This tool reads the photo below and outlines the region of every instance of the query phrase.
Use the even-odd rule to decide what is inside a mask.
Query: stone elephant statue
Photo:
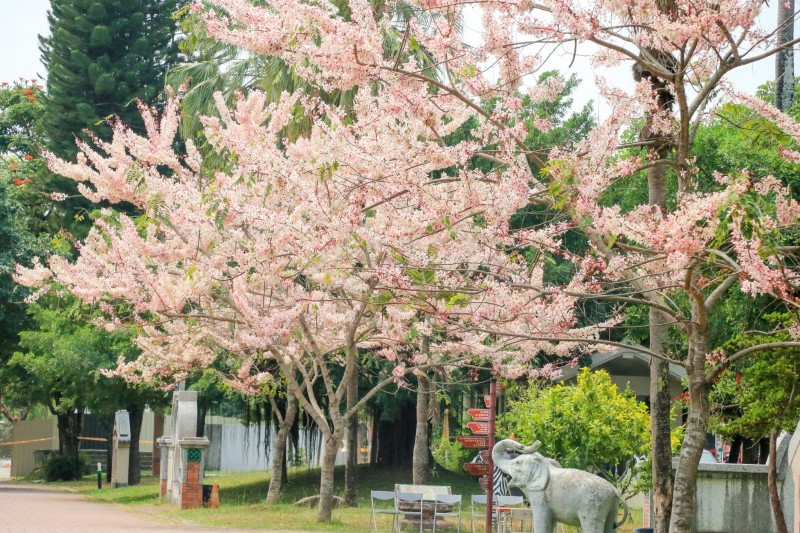
[[[629,515],[629,509],[613,484],[598,476],[578,469],[561,468],[557,462],[536,452],[542,444],[538,441],[529,447],[512,440],[503,440],[496,443],[492,451],[493,464],[510,477],[509,487],[519,487],[529,500],[533,515],[535,533],[553,533],[557,523],[580,527],[583,533],[611,533],[626,521]],[[615,523],[620,503],[624,508],[624,517],[619,523]],[[516,452],[520,455],[512,459],[506,457],[504,452]]]

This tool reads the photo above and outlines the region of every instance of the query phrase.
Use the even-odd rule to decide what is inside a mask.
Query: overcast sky
[[[20,77],[28,78],[43,77],[46,73],[39,60],[38,35],[49,33],[46,15],[49,5],[49,0],[0,0],[0,81],[12,81]],[[552,68],[567,72],[576,72],[583,83],[576,94],[576,104],[581,105],[585,102],[596,99],[593,81],[597,74],[605,75],[607,79],[622,85],[630,85],[631,81],[629,66],[623,66],[612,72],[594,72],[586,58],[578,57],[569,71],[566,69],[572,58],[570,49],[551,59]],[[738,69],[730,78],[731,82],[742,91],[752,93],[761,84],[771,79],[774,75],[774,60],[770,58],[759,63]],[[474,37],[480,33],[479,17],[467,17],[466,32]],[[776,3],[772,1],[769,9],[761,16],[765,26],[774,25]],[[596,103],[596,108],[602,117],[606,109],[602,104]]]

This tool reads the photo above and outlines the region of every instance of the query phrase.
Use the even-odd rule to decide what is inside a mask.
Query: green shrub
[[[44,469],[45,479],[48,481],[69,481],[81,479],[88,463],[88,455],[81,453],[76,457],[60,454],[52,456],[45,464]]]

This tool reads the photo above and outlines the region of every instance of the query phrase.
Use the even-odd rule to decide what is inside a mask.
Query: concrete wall
[[[263,423],[259,425],[244,425],[238,419],[218,417],[207,417],[205,427],[205,436],[212,442],[207,453],[206,470],[237,471],[246,471],[265,470],[271,467],[271,458],[264,445],[265,431],[270,431],[270,443],[274,437],[274,431]]]
[[[800,503],[800,422],[798,425],[788,444],[787,456],[788,468],[786,472],[786,495],[785,497],[796,503],[793,507],[794,512],[792,517],[787,515],[786,519],[789,530],[795,533],[800,533],[800,509],[797,508],[797,504]]]
[[[53,415],[43,418],[13,422],[11,430],[11,443],[6,447],[10,449],[11,465],[11,477],[23,477],[29,474],[40,465],[35,462],[35,451],[46,450],[52,451],[58,449],[58,438],[57,419]],[[151,455],[153,447],[153,437],[154,413],[149,411],[144,413],[140,441],[140,452]],[[97,441],[95,437],[91,437],[86,441],[91,444],[81,446],[81,451],[98,450],[106,451],[106,441]],[[99,461],[106,467],[104,458]]]
[[[755,533],[775,531],[767,484],[767,465],[719,464],[703,464],[699,465],[698,471],[695,519],[695,530],[699,533]],[[795,520],[795,479],[790,473],[788,457],[789,439],[785,438],[779,445],[777,453],[778,475],[778,484],[786,521],[790,526]]]
[[[276,428],[263,423],[259,425],[246,425],[236,418],[210,416],[206,418],[205,435],[212,442],[207,453],[206,470],[235,471],[251,471],[266,470],[272,467],[272,457],[271,450],[265,449],[265,432],[270,431],[268,442],[272,444],[276,435]],[[310,466],[319,466],[324,445],[318,431],[314,443],[319,447],[313,452],[314,459]],[[299,448],[306,450],[313,444],[307,431],[301,430],[299,434]],[[344,453],[340,452],[337,456],[336,465],[344,464],[346,458]]]
[[[58,450],[58,431],[55,417],[48,417],[39,419],[19,421],[12,424],[11,437],[11,477],[21,477],[27,475],[36,468],[34,454],[35,450]]]

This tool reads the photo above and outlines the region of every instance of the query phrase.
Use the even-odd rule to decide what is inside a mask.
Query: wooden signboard
[[[490,476],[487,475],[485,476],[480,477],[478,481],[481,488],[486,492],[488,492],[489,488],[489,482]]]
[[[455,439],[460,443],[466,448],[471,449],[484,449],[488,448],[489,444],[488,436],[459,436]]]
[[[464,468],[468,473],[474,476],[485,476],[490,474],[491,470],[489,464],[485,463],[465,463]]]
[[[488,421],[490,414],[490,409],[468,409],[468,413],[474,420],[479,421]]]
[[[489,431],[489,422],[468,422],[467,427],[476,435],[488,435]]]

